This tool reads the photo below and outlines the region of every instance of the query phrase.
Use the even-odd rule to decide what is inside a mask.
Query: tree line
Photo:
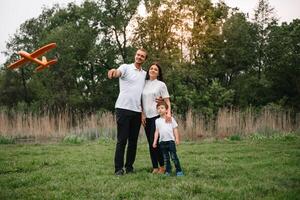
[[[118,92],[118,80],[108,80],[107,73],[109,69],[118,67],[122,63],[132,63],[136,49],[143,46],[148,52],[149,56],[143,69],[148,69],[151,62],[159,61],[163,69],[165,81],[171,95],[171,102],[176,113],[183,114],[189,110],[211,116],[217,113],[219,109],[225,107],[244,108],[253,107],[257,108],[270,107],[276,109],[287,109],[300,112],[300,19],[295,19],[289,23],[279,23],[273,14],[273,9],[267,0],[259,0],[252,19],[237,9],[228,7],[222,0],[214,4],[209,0],[99,0],[97,1],[84,1],[80,6],[70,2],[67,7],[61,7],[57,4],[50,8],[44,8],[39,17],[26,20],[7,43],[7,61],[0,71],[0,106],[4,109],[21,109],[35,111],[46,110],[57,111],[69,109],[73,112],[113,111]],[[31,62],[18,70],[10,71],[5,66],[19,58],[15,52],[22,50],[30,52],[50,42],[57,42],[56,50],[48,53],[47,57],[58,57],[59,63],[39,73],[33,73],[35,66]],[[147,12],[142,16],[138,14],[139,5],[144,5]]]

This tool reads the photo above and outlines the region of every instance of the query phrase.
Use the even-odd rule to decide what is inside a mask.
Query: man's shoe
[[[153,168],[152,174],[158,174],[159,173],[159,169],[157,168]]]
[[[132,169],[126,169],[126,174],[134,173],[134,170]]]
[[[165,176],[170,176],[170,173],[169,172],[165,172]]]
[[[115,172],[116,177],[117,176],[121,176],[124,175],[124,170],[122,169]]]
[[[184,173],[181,171],[180,171],[176,173],[176,176],[181,177],[179,176],[184,176]]]

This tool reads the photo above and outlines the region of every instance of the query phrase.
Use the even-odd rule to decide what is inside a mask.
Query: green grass
[[[139,143],[137,157],[135,164],[136,173],[119,177],[113,175],[114,142],[103,140],[99,142],[85,142],[79,145],[62,143],[58,144],[16,144],[0,145],[0,199],[123,199],[300,199],[300,140],[298,136],[288,140],[276,140],[272,139],[231,141],[230,140],[213,142],[183,143],[178,147],[178,153],[185,175],[184,177],[166,177],[162,175],[153,175],[149,172],[151,168],[147,145],[146,143]]]

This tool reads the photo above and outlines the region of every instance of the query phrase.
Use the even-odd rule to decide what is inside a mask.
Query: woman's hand
[[[144,113],[145,112],[142,112],[141,117],[141,122],[144,127],[146,126],[146,117]]]
[[[153,148],[156,148],[157,147],[157,143],[155,142],[153,142]]]
[[[156,104],[157,103],[161,103],[164,102],[164,98],[163,100],[162,96],[158,97],[155,99]]]

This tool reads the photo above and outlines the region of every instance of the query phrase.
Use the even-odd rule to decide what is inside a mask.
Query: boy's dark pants
[[[176,172],[182,171],[178,157],[176,151],[176,146],[174,141],[163,141],[159,143],[161,151],[162,151],[163,156],[165,164],[166,170],[166,172],[170,173],[171,171],[171,169],[170,156],[175,166],[176,170]]]
[[[157,117],[150,118],[146,118],[146,122],[145,131],[147,138],[147,139],[149,146],[149,150],[152,163],[152,167],[154,168],[158,168],[158,162],[160,166],[164,166],[164,162],[162,153],[159,147],[155,148],[153,148],[154,134],[156,129],[155,124],[155,120],[161,116],[155,116]]]
[[[128,140],[128,143],[126,157],[126,161],[125,165],[126,171],[132,171],[133,169],[133,164],[135,160],[136,154],[138,136],[141,124],[141,114],[140,112],[136,112],[124,109],[121,109],[117,108],[116,110],[117,132],[117,141],[115,155],[115,172],[119,171],[119,170],[123,169],[124,163],[124,158],[125,148]]]

